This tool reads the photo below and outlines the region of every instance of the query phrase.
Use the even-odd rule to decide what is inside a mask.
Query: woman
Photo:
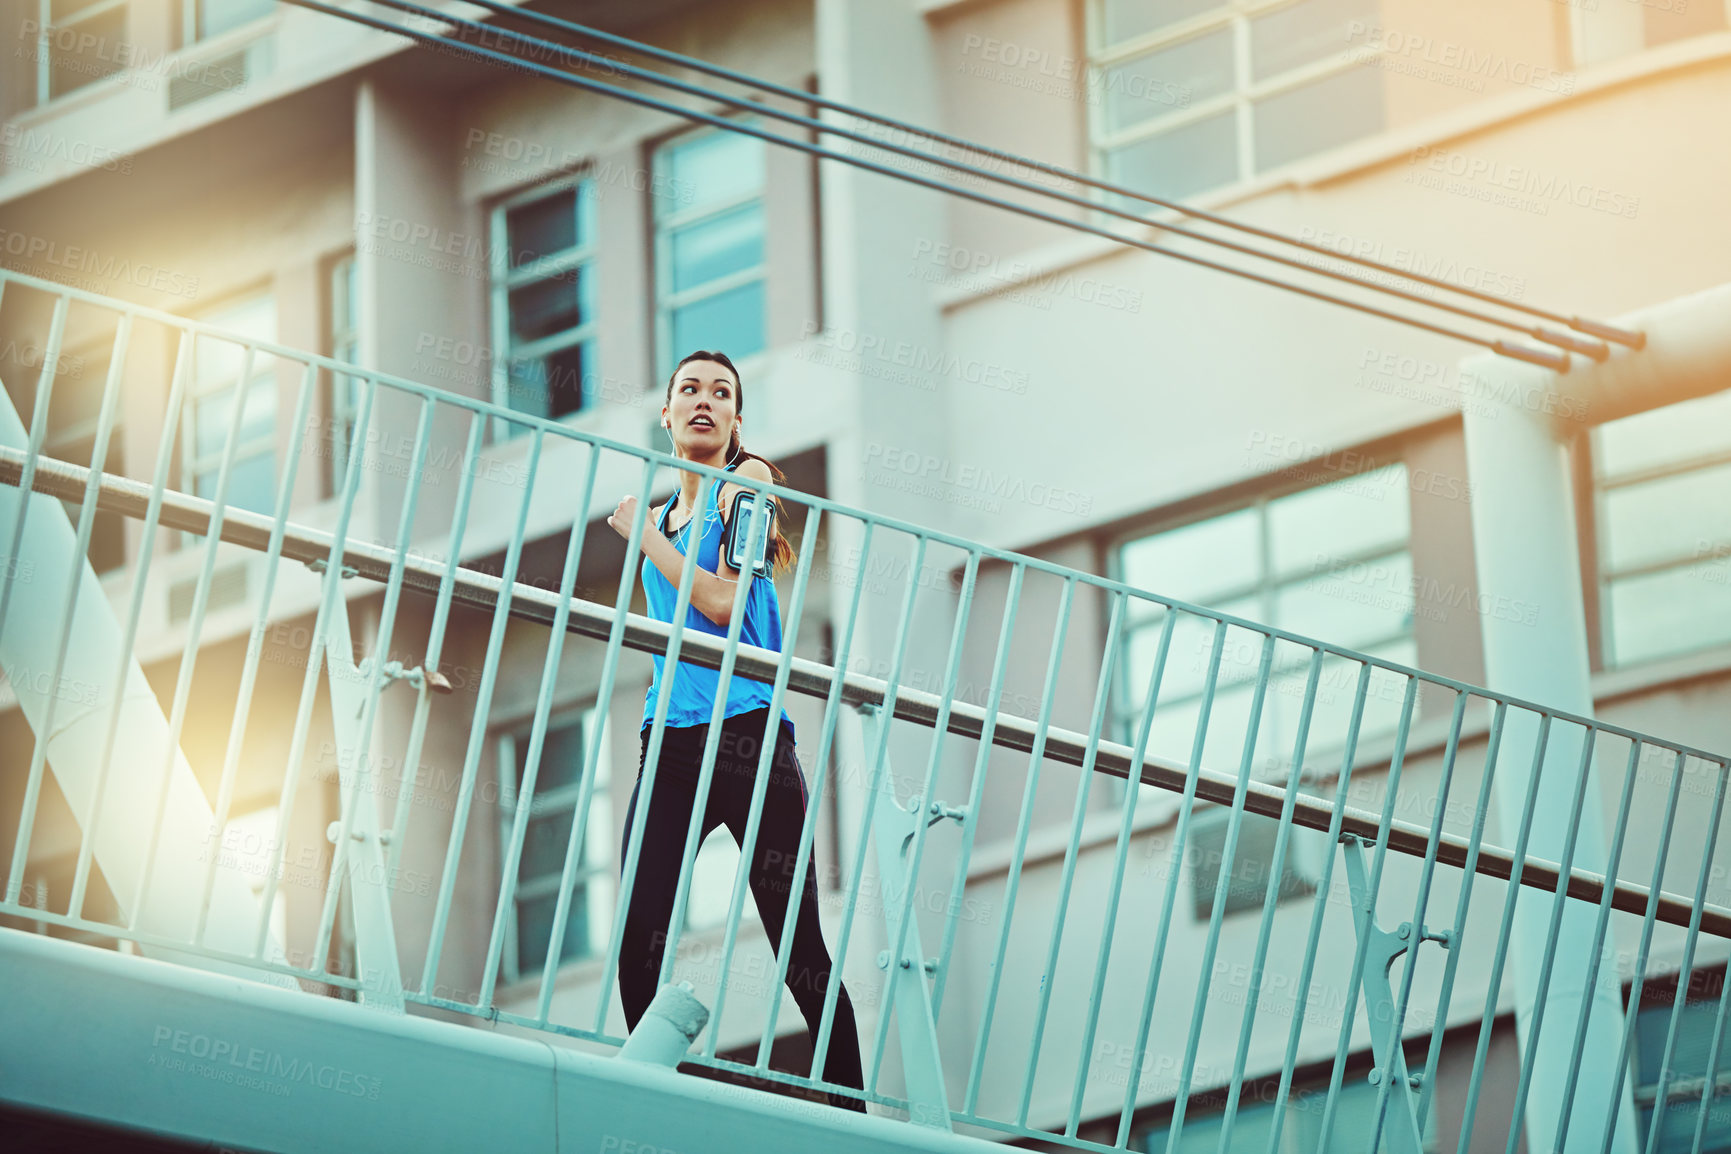
[[[620,952],[620,992],[628,1024],[633,1029],[656,993],[710,717],[720,688],[718,672],[680,662],[673,676],[667,720]],[[722,637],[728,632],[739,574],[721,557],[721,544],[737,484],[714,485],[702,511],[695,508],[702,477],[686,471],[672,500],[651,511],[655,526],[643,533],[641,573],[650,616],[670,623],[687,550],[696,542],[697,563],[685,628]],[[678,457],[769,483],[785,480],[766,459],[742,450],[740,438],[743,401],[738,372],[721,352],[699,351],[684,357],[670,378],[661,416]],[[806,807],[805,784],[795,754],[793,725],[782,712],[748,880],[768,939],[779,950]],[[768,727],[771,686],[742,677],[730,680],[701,836],[724,822],[738,843],[744,843],[761,742]],[[786,979],[815,1045],[830,976],[831,958],[821,935],[814,872],[808,867],[798,906]],[[857,1027],[846,987],[839,990],[823,1078],[833,1084],[863,1088]],[[773,580],[767,574],[751,580],[740,642],[778,652],[782,646],[780,610]],[[643,716],[640,780],[665,667],[658,654]],[[626,495],[608,523],[627,538],[636,513],[636,498]],[[791,563],[793,551],[778,531],[767,546],[772,569]],[[635,784],[625,822],[624,860],[638,800]],[[834,1102],[864,1112],[864,1101],[838,1096]]]

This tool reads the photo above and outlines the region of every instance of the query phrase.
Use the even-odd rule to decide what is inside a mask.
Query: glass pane
[[[1219,0],[1103,0],[1103,42],[1108,46],[1226,6]]]
[[[1687,652],[1731,641],[1731,564],[1722,559],[1708,560],[1646,576],[1626,578],[1612,583],[1608,590],[1612,659],[1620,666],[1665,655]]]
[[[235,460],[231,467],[226,504],[256,512],[268,514],[275,512],[275,454],[266,452]],[[196,495],[214,501],[220,473],[219,466],[213,466],[197,475]]]
[[[764,220],[761,202],[753,202],[740,208],[677,230],[670,237],[671,289],[677,293],[727,275],[761,265],[764,260]]]
[[[1360,1076],[1345,1078],[1336,1100],[1333,1120],[1326,1146],[1322,1146],[1322,1124],[1326,1109],[1327,1087],[1294,1096],[1289,1107],[1287,1127],[1294,1141],[1294,1148],[1316,1154],[1362,1154],[1368,1133],[1372,1132],[1380,1089]],[[1435,1114],[1434,1107],[1422,1121],[1426,1150],[1434,1146]]]
[[[1155,593],[1200,604],[1211,604],[1211,596],[1252,586],[1259,581],[1258,509],[1249,508],[1126,543],[1120,554],[1124,583]]]
[[[1199,693],[1204,686],[1214,644],[1216,621],[1195,614],[1180,612],[1175,626],[1161,692],[1162,702]],[[1221,684],[1229,684],[1243,676],[1242,665],[1247,660],[1254,671],[1255,653],[1247,656],[1239,651],[1237,631],[1229,627],[1227,641],[1223,644],[1219,678]],[[1255,596],[1221,604],[1218,608],[1224,613],[1250,618],[1258,616],[1259,598]],[[1146,641],[1145,659],[1150,662],[1158,644],[1157,635]]]
[[[1272,569],[1279,575],[1313,571],[1340,558],[1408,542],[1410,535],[1410,509],[1404,465],[1394,465],[1275,499],[1268,506]]]
[[[206,38],[270,14],[277,7],[273,0],[201,0],[199,7],[199,38]]]
[[[577,784],[580,778],[584,757],[583,726],[577,722],[558,725],[549,724],[545,733],[537,776],[536,793],[540,796],[564,787]],[[514,741],[516,762],[516,780],[520,788],[525,770],[530,744],[530,734],[524,733]]]
[[[538,358],[515,358],[509,363],[507,404],[514,410],[546,418],[556,418],[587,408],[585,398],[592,371],[588,366],[593,363],[593,341],[582,341]]]
[[[574,808],[562,807],[556,812],[537,813],[542,807],[532,805],[519,866],[519,883],[541,877],[558,875],[562,872],[568,848],[574,812]],[[508,824],[503,832],[508,838],[510,828]]]
[[[1285,586],[1276,591],[1276,622],[1280,627],[1327,643],[1362,649],[1367,644],[1411,631],[1413,626],[1412,564],[1410,554],[1402,553],[1348,566]]]
[[[53,33],[50,38],[50,69],[49,90],[50,98],[59,97],[122,69],[127,52],[120,48],[126,37],[126,7],[120,6]],[[18,55],[28,55],[20,48]]]
[[[1275,1114],[1273,1102],[1251,1102],[1247,1096],[1241,1097],[1233,1128],[1231,1150],[1262,1153],[1267,1150],[1272,1136]],[[1172,1146],[1169,1154],[1217,1154],[1224,1122],[1222,1113],[1196,1115],[1187,1113],[1177,1143]],[[1163,1126],[1148,1134],[1143,1149],[1158,1154],[1168,1149],[1169,1127]],[[1160,1087],[1156,1092],[1167,1095],[1173,1092],[1175,1087]]]
[[[1599,476],[1624,474],[1731,448],[1731,390],[1659,408],[1604,424],[1596,430],[1595,459]]]
[[[723,350],[736,362],[765,348],[764,283],[758,280],[673,310],[671,321],[672,352],[676,358],[686,351],[703,348]]]
[[[1353,23],[1370,24],[1376,22],[1378,14],[1375,0],[1303,0],[1250,21],[1252,79],[1257,82],[1316,61],[1341,55],[1350,46],[1350,28]]]
[[[1384,122],[1382,76],[1374,66],[1358,67],[1259,101],[1253,108],[1256,170],[1264,171],[1379,132]]]
[[[204,336],[197,339],[193,384],[195,393],[203,393],[220,386],[232,384],[240,373],[244,350],[237,344],[217,336]],[[275,341],[276,335],[274,303],[270,296],[264,294],[201,316],[202,321],[256,340]],[[264,367],[267,359],[254,355],[255,371]]]
[[[761,190],[764,182],[766,144],[762,140],[723,129],[683,137],[662,150],[653,186],[657,216],[727,201]]]
[[[528,342],[571,330],[588,319],[585,309],[593,296],[582,283],[591,276],[587,266],[579,266],[546,280],[537,281],[509,291],[508,302],[511,338],[515,342]]]
[[[593,212],[590,184],[583,183],[509,210],[506,216],[508,263],[513,268],[587,243],[591,240],[589,228]]]
[[[1692,471],[1602,493],[1603,561],[1608,568],[1619,569],[1653,561],[1707,555],[1714,545],[1731,542],[1731,463]]]
[[[1233,89],[1233,53],[1231,28],[1224,28],[1105,69],[1100,82],[1104,90],[1107,130],[1115,131],[1154,120]]]
[[[1156,196],[1179,199],[1237,180],[1235,115],[1228,112],[1110,151],[1106,157],[1107,177],[1113,182]],[[1140,202],[1121,200],[1121,207],[1137,212],[1148,208]]]
[[[544,965],[557,903],[557,893],[520,901],[517,906],[518,953],[518,971],[520,977],[536,977]],[[587,885],[580,884],[574,891],[569,907],[561,957],[562,962],[582,958],[591,953],[590,916]]]
[[[221,453],[225,447],[230,422],[232,418],[234,391],[230,389],[211,396],[199,398],[195,403],[195,442],[192,451],[199,457]],[[259,440],[270,440],[274,435],[277,401],[274,378],[257,378],[248,390],[237,436],[237,450]]]

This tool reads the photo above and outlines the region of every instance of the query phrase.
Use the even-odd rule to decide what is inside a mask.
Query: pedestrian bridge
[[[721,640],[634,614],[631,591],[648,505],[671,484],[673,458],[453,393],[5,271],[0,290],[38,305],[45,369],[0,412],[0,658],[24,721],[5,776],[14,797],[0,945],[10,996],[0,1001],[0,1103],[17,1126],[198,1149],[668,1151],[976,1149],[988,1141],[1054,1149],[1433,1151],[1528,1148],[1701,1151],[1730,1142],[1723,977],[1731,915],[1718,847],[1730,758],[775,485],[799,554],[782,592],[790,634],[784,654],[739,644],[740,611]],[[736,872],[720,925],[690,925],[699,839],[688,838],[658,1008],[627,1039],[614,993],[620,928],[637,866],[599,806],[608,762],[598,735],[559,751],[549,721],[575,653],[606,712],[630,655],[652,652],[762,681],[823,719],[800,735],[813,800],[792,876],[825,869],[824,934],[860,1010],[864,1092],[815,1079],[834,1024],[834,983],[813,1055],[806,1040]],[[194,384],[215,358],[242,392],[269,374],[295,421],[266,509],[238,499],[249,404],[210,405]],[[157,457],[136,475],[104,467],[134,340],[173,352]],[[114,348],[83,460],[48,451],[61,344],[80,326],[110,333]],[[536,711],[521,749],[501,754],[487,728],[503,653],[529,644],[544,652]],[[125,517],[142,546],[124,581],[101,583],[84,560],[98,514]],[[336,797],[313,881],[292,881],[290,846],[321,771]],[[261,855],[232,855],[236,796],[264,779],[280,799]],[[549,583],[527,573],[529,512],[541,500],[571,511]],[[77,865],[65,893],[34,882],[31,842],[57,823],[74,833]],[[225,422],[220,460],[186,492],[176,439],[214,412]],[[556,792],[565,806],[543,907],[518,896],[525,855],[550,852],[538,817]],[[158,565],[190,572],[185,615],[165,633],[142,595]],[[462,752],[439,807],[415,802],[429,735]],[[297,467],[336,456],[339,487],[311,511],[297,496]],[[624,550],[594,523],[623,490],[641,498]],[[333,438],[317,406],[329,379],[355,382],[354,407]],[[270,648],[273,622],[312,620],[299,664]],[[217,579],[240,556],[262,580],[235,608]],[[1080,682],[1066,653],[1090,613],[1100,636]],[[816,613],[834,630],[819,660],[794,635]],[[819,849],[820,800],[833,795],[833,865]],[[1005,697],[1023,676],[1039,687],[1018,710]],[[304,917],[274,914],[290,886],[303,901]],[[152,630],[175,639],[174,653],[142,652]],[[984,670],[982,694],[958,693],[967,668]],[[496,855],[463,848],[496,826]],[[657,701],[649,765],[668,717]]]

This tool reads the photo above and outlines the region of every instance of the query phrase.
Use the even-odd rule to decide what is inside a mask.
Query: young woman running
[[[620,951],[619,985],[627,1022],[634,1029],[656,993],[710,717],[719,689],[719,672],[680,662],[673,675],[668,714]],[[695,509],[701,477],[687,471],[673,499],[651,511],[654,524],[643,533],[641,574],[650,617],[671,623],[684,557],[695,547],[698,561],[684,628],[725,637],[740,576],[722,557],[722,542],[737,484],[713,485],[704,509]],[[703,350],[684,357],[670,378],[662,415],[677,456],[762,481],[785,480],[766,459],[742,450],[740,439],[742,392],[737,370],[725,354]],[[776,731],[774,752],[748,881],[768,940],[779,951],[807,803],[804,780],[795,755],[793,727],[784,710]],[[728,684],[724,720],[701,830],[704,837],[723,822],[743,847],[761,742],[768,727],[771,685],[736,675]],[[831,973],[831,958],[821,934],[814,871],[808,868],[796,912],[786,982],[807,1023],[814,1049]],[[844,986],[839,990],[823,1078],[835,1085],[863,1088],[857,1026]],[[751,579],[740,642],[778,652],[782,647],[780,610],[773,578],[765,574]],[[650,739],[652,716],[666,671],[662,655],[654,655],[655,674],[643,708],[639,786]],[[628,538],[638,501],[626,495],[608,523]],[[792,561],[792,549],[778,531],[767,545],[771,572]],[[639,795],[634,784],[621,852],[624,861]],[[837,1096],[834,1103],[863,1111],[863,1101]]]

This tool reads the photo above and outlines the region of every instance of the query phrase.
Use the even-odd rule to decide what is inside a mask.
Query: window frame
[[[1150,121],[1113,131],[1108,128],[1106,100],[1086,100],[1088,148],[1093,176],[1109,180],[1109,156],[1114,151],[1197,124],[1231,110],[1234,120],[1234,174],[1233,180],[1185,195],[1190,196],[1236,186],[1301,161],[1308,156],[1258,170],[1255,161],[1255,106],[1262,101],[1323,81],[1376,61],[1385,53],[1380,46],[1344,44],[1339,54],[1292,68],[1257,82],[1252,76],[1251,26],[1255,19],[1306,0],[1221,0],[1217,8],[1112,44],[1106,41],[1104,0],[1088,0],[1084,14],[1087,86],[1103,92],[1105,74],[1114,66],[1183,45],[1224,29],[1232,36],[1232,84],[1229,90]]]
[[[210,338],[220,344],[230,344],[224,337],[205,338],[202,334],[189,337],[194,342],[186,372],[190,375],[181,405],[180,491],[199,497],[199,482],[205,476],[220,473],[224,445],[203,453],[199,452],[197,426],[199,404],[233,391],[236,405],[245,405],[248,392],[262,380],[268,380],[273,391],[280,386],[270,353],[254,357],[251,378],[243,385],[237,377],[214,388],[201,388],[198,364],[198,341]],[[244,461],[268,454],[273,460],[273,507],[263,512],[274,513],[274,485],[280,481],[275,465],[281,434],[280,394],[272,410],[270,435],[237,442],[230,472]],[[267,343],[276,339],[279,316],[275,287],[267,285],[251,291],[235,294],[201,314],[205,321],[241,306],[261,300],[269,303],[273,330],[270,336],[253,338]],[[182,540],[193,540],[197,534],[184,534]]]
[[[54,0],[34,0],[38,24],[36,69],[33,87],[34,107],[40,108],[73,95],[101,81],[128,70],[126,66],[117,62],[109,71],[96,74],[58,94],[54,94],[54,37],[56,32],[72,28],[118,10],[122,12],[122,38],[130,21],[129,0],[94,0],[59,22],[53,19]]]
[[[358,267],[356,250],[350,249],[329,259],[325,265],[323,281],[326,355],[335,360],[360,368],[360,330],[358,304]],[[358,410],[353,393],[362,385],[359,377],[323,369],[327,445],[314,447],[325,456],[324,497],[332,498],[341,494],[347,470],[348,454]],[[349,281],[345,289],[347,303],[346,318],[338,313],[338,282],[346,275]],[[348,382],[349,388],[340,388],[339,377]]]
[[[653,318],[657,380],[671,375],[679,352],[673,348],[673,313],[679,309],[760,281],[764,287],[764,301],[762,346],[748,355],[733,358],[743,374],[748,367],[755,365],[769,348],[768,285],[769,276],[768,143],[759,141],[765,151],[763,178],[754,191],[712,203],[679,206],[664,215],[652,190],[648,207],[651,227]],[[677,232],[756,203],[762,219],[763,258],[755,265],[677,292],[673,291],[672,236]],[[714,126],[682,130],[656,141],[650,151],[651,190],[674,185],[671,175],[663,179],[664,158],[673,148],[710,134],[742,135]],[[756,125],[756,117],[744,117],[738,123]]]
[[[179,0],[178,17],[180,23],[179,47],[188,48],[227,35],[276,16],[276,5],[268,6],[256,16],[231,27],[207,34],[202,31],[200,25],[202,15],[210,0]]]
[[[592,701],[552,710],[545,725],[547,730],[578,724],[587,763],[590,739],[601,743],[596,762],[596,777],[601,780],[591,792],[589,818],[592,822],[598,804],[609,815],[615,785],[610,743],[612,723],[606,705]],[[498,771],[499,867],[503,875],[517,806],[517,742],[529,742],[535,721],[532,717],[499,727],[493,735]],[[518,862],[519,877],[512,888],[512,897],[505,923],[498,978],[501,983],[513,983],[535,977],[539,969],[524,973],[519,960],[519,908],[522,902],[557,894],[564,873],[538,875],[525,887]],[[581,766],[577,780],[550,793],[537,792],[531,803],[530,821],[559,816],[569,807],[574,819],[584,782]],[[611,847],[590,865],[591,844],[585,833],[584,862],[579,862],[573,876],[573,905],[578,888],[587,889],[595,879],[611,880],[617,860],[616,847]],[[561,958],[555,972],[596,960],[606,954],[606,943],[585,954]],[[618,895],[616,887],[609,891],[606,921],[611,922]]]
[[[600,243],[593,235],[571,248],[539,256],[519,267],[512,269],[508,217],[512,211],[590,184],[589,196],[598,202],[600,194],[592,164],[587,163],[575,170],[517,191],[494,202],[489,209],[489,304],[491,335],[490,391],[492,403],[520,412],[510,402],[510,365],[518,357],[546,356],[588,341],[594,344],[600,330],[597,315],[580,318],[578,326],[515,347],[511,334],[510,295],[513,290],[581,269],[591,276],[598,275]],[[492,420],[488,438],[497,444],[525,430],[500,417]],[[547,419],[569,423],[596,411],[588,402],[587,382],[581,382],[583,398],[577,409]],[[586,365],[585,376],[593,375],[593,368]],[[598,294],[595,314],[600,312]]]

